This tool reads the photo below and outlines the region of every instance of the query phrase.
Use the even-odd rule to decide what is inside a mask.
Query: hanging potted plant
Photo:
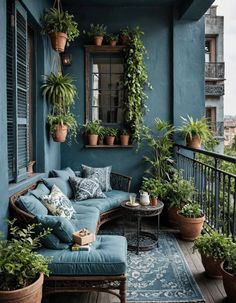
[[[189,147],[198,149],[202,147],[200,146],[205,143],[207,141],[212,138],[212,134],[208,126],[204,117],[203,118],[194,120],[191,116],[187,116],[187,118],[181,117],[183,121],[183,125],[179,128],[179,132],[183,134],[186,140],[186,145]]]
[[[77,91],[75,86],[73,82],[73,78],[68,75],[63,75],[60,71],[56,74],[52,73],[44,77],[44,82],[42,86],[41,86],[43,94],[46,98],[52,105],[52,113],[48,117],[48,121],[50,128],[50,132],[55,142],[64,142],[67,135],[69,129],[69,134],[76,138],[77,132],[77,123],[74,116],[70,111],[74,101]]]
[[[90,24],[90,30],[87,32],[88,36],[92,38],[95,45],[100,46],[102,45],[103,39],[106,33],[106,31],[107,27],[103,24],[99,24],[93,25],[95,24]]]
[[[42,289],[44,277],[44,274],[49,275],[48,264],[50,259],[36,253],[35,249],[40,246],[40,239],[49,232],[44,232],[33,238],[35,225],[29,225],[23,229],[13,225],[15,224],[13,220],[10,224],[10,230],[11,240],[0,240],[0,303],[17,303],[21,302],[28,303],[40,303],[42,298]]]
[[[212,278],[222,278],[222,274],[220,264],[225,260],[226,256],[226,252],[231,242],[231,240],[224,235],[219,233],[216,231],[211,231],[208,233],[207,231],[204,235],[200,235],[194,242],[193,251],[194,253],[197,249],[201,255],[201,259],[207,275]]]
[[[117,129],[113,128],[106,128],[105,131],[105,140],[107,145],[114,145],[115,138],[117,134]]]
[[[130,135],[128,130],[126,129],[122,129],[119,131],[120,135],[120,141],[122,146],[126,146],[129,145],[129,141]]]
[[[182,240],[183,239],[189,241],[193,241],[200,235],[202,230],[205,217],[197,203],[193,203],[191,204],[187,204],[177,213],[179,217],[179,227]]]
[[[74,39],[78,37],[80,33],[78,29],[78,25],[74,20],[74,16],[67,11],[63,11],[62,9],[60,0],[55,0],[53,8],[45,11],[41,18],[42,26],[42,33],[50,36],[53,49],[59,52],[64,52],[65,47],[67,43],[74,41]]]
[[[101,125],[101,121],[99,120],[96,120],[92,121],[87,121],[83,126],[85,132],[87,136],[87,139],[88,145],[95,146],[97,145],[98,141],[98,137],[100,133],[102,127]]]

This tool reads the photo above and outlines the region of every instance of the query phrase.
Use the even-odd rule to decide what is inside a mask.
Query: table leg
[[[160,215],[157,215],[157,221],[158,219],[157,226],[157,247],[159,247],[159,237],[160,223]]]
[[[137,248],[136,253],[138,256],[139,252],[140,240],[141,224],[141,216],[138,216],[137,219]]]

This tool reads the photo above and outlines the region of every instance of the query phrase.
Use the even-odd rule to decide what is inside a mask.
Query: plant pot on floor
[[[67,34],[66,34],[62,32],[52,32],[51,34],[50,32],[50,36],[52,47],[53,49],[59,52],[64,52],[67,41]]]
[[[40,303],[42,299],[42,287],[44,278],[44,274],[42,273],[41,273],[38,279],[32,284],[26,287],[20,289],[9,291],[0,291],[0,303]]]
[[[220,265],[221,265],[222,261],[223,260],[216,259],[211,256],[205,256],[205,255],[201,253],[201,258],[203,266],[204,266],[206,275],[211,278],[218,279],[222,279],[222,273]]]
[[[87,137],[88,145],[95,146],[97,145],[98,141],[98,135],[94,134],[88,134]]]
[[[205,218],[204,214],[202,217],[196,218],[192,218],[186,217],[180,214],[179,211],[177,213],[179,217],[179,228],[181,236],[182,239],[185,240],[189,241],[193,241],[200,235],[202,230]]]
[[[226,302],[235,303],[236,295],[236,276],[227,271],[227,262],[223,262],[221,263],[221,267],[223,282],[224,288],[228,298],[228,301]]]
[[[114,145],[115,137],[113,136],[106,136],[105,138],[107,146],[108,145]]]
[[[63,125],[59,124],[58,123],[55,127],[54,133],[52,135],[54,141],[57,142],[64,142],[66,139],[67,134],[68,130],[68,126],[64,124]]]

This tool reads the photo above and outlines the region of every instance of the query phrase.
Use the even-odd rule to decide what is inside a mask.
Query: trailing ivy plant
[[[146,86],[150,86],[148,82],[148,76],[146,67],[144,61],[146,50],[141,38],[144,33],[137,27],[135,30],[131,31],[130,36],[129,42],[125,52],[125,73],[124,86],[126,90],[127,97],[124,106],[124,110],[126,114],[126,122],[129,124],[132,134],[133,141],[140,142],[144,122],[143,117],[146,111],[147,107],[145,103],[147,99],[147,95],[145,94],[144,90]]]

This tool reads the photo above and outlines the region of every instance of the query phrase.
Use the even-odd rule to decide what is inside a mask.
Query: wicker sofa
[[[126,281],[126,261],[127,245],[126,240],[123,236],[101,235],[97,235],[96,240],[93,244],[93,249],[89,252],[73,252],[68,248],[61,250],[55,250],[43,247],[39,249],[38,253],[48,256],[53,256],[53,260],[49,267],[51,272],[50,276],[45,278],[43,295],[59,292],[99,291],[112,293],[119,298],[121,303],[126,303]],[[130,189],[131,177],[120,175],[122,174],[111,173],[111,181],[112,191],[107,193],[107,199],[93,201],[89,200],[77,202],[73,201],[78,221],[74,220],[77,228],[87,227],[94,232],[97,233],[101,225],[108,221],[112,220],[121,216],[121,212],[120,203],[128,198],[128,193]],[[27,206],[29,209],[24,208],[18,203],[22,196],[27,198],[27,202],[31,201],[29,198],[35,191],[38,195],[37,189],[41,183],[41,180],[38,184],[33,184],[10,197],[10,205],[11,217],[17,218],[20,224],[29,224],[35,221],[36,215],[40,211],[36,210],[32,211],[32,204]],[[119,292],[114,291],[119,289]]]

